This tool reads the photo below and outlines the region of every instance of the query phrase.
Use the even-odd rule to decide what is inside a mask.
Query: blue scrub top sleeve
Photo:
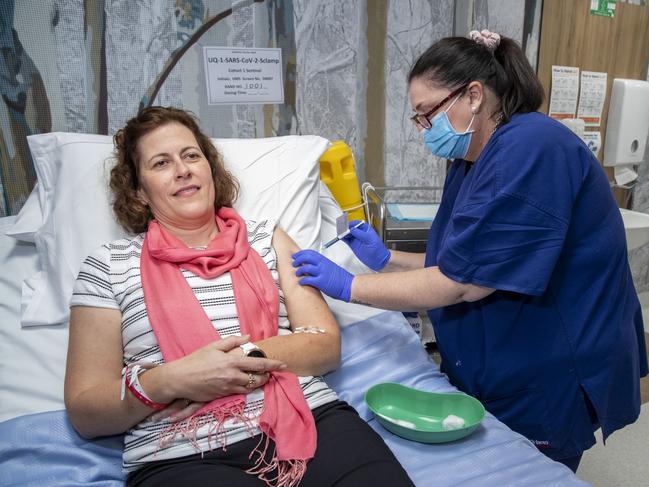
[[[567,223],[518,196],[500,193],[487,203],[467,206],[456,211],[452,218],[450,231],[438,256],[437,263],[442,273],[454,280],[499,289],[540,296],[545,291],[563,246],[567,230]]]

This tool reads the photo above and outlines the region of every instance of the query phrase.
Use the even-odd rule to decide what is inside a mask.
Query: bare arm
[[[462,302],[471,302],[479,300],[493,293],[495,289],[487,288],[471,284],[465,284],[457,282],[447,277],[436,266],[414,270],[381,274],[370,274],[357,276],[352,280],[351,302],[368,305],[379,308],[395,310],[426,310],[456,304]]]
[[[423,268],[425,263],[425,253],[417,253],[394,250],[390,250],[391,257],[384,269],[380,272],[395,272],[419,269]]]
[[[124,400],[120,399],[123,358],[120,311],[116,310],[79,306],[71,308],[70,333],[64,394],[66,407],[75,429],[86,438],[122,433],[155,412],[126,391]],[[212,343],[181,359],[150,369],[140,376],[140,382],[147,395],[156,403],[167,404],[181,398],[202,402],[233,394],[243,394],[251,392],[245,386],[249,379],[248,371],[258,371],[258,386],[264,383],[265,371],[283,368],[283,364],[278,361],[235,356],[226,352],[248,341],[248,337],[230,337]]]
[[[96,436],[122,433],[132,425],[147,417],[153,411],[128,394],[122,402],[120,396],[122,357],[121,314],[118,310],[87,307],[71,307],[70,331],[64,393],[66,407],[72,422],[79,433],[83,436],[89,438]]]
[[[313,326],[323,329],[326,333],[295,333],[291,335],[272,337],[255,343],[269,356],[286,363],[289,370],[299,375],[321,375],[336,368],[340,360],[340,333],[336,321],[319,291],[311,286],[300,286],[291,263],[291,255],[299,249],[295,243],[283,230],[276,228],[273,237],[273,243],[277,256],[280,285],[283,291],[291,329],[301,326]]]

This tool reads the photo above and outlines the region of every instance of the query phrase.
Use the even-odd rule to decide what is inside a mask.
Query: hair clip
[[[474,41],[479,44],[484,45],[489,51],[494,52],[499,45],[501,40],[500,35],[494,32],[485,29],[481,31],[473,30],[469,32],[469,37]]]

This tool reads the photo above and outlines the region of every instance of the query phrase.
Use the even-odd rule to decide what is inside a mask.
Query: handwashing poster
[[[581,83],[578,108],[576,117],[584,120],[586,127],[596,127],[601,125],[602,112],[606,95],[607,85],[607,72],[602,72],[582,71],[581,76]]]
[[[548,116],[557,119],[575,118],[579,88],[579,68],[566,66],[552,66],[552,75],[551,90]]]

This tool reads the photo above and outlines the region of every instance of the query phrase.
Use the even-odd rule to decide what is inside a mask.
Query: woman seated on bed
[[[153,107],[142,111],[115,135],[117,162],[110,177],[118,223],[138,236],[106,244],[87,258],[78,276],[71,304],[70,336],[64,397],[71,421],[82,436],[89,438],[126,432],[123,459],[130,485],[319,486],[412,485],[407,475],[380,437],[318,377],[337,367],[340,357],[340,337],[337,324],[318,291],[299,285],[292,270],[291,255],[298,248],[288,235],[268,221],[245,221],[231,208],[238,188],[209,139],[200,130],[193,117],[180,109]]]

